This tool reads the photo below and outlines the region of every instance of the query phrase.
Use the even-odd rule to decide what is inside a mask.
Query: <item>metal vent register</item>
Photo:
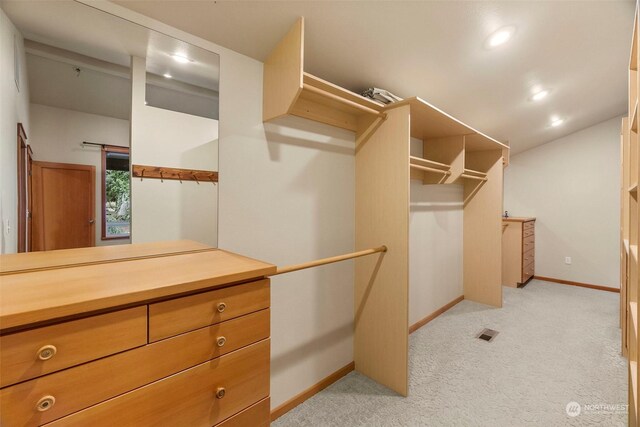
[[[490,342],[497,336],[499,332],[491,329],[485,328],[477,335],[477,338],[485,341]]]

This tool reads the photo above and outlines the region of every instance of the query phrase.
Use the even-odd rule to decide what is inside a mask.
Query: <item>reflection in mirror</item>
[[[39,2],[4,1],[1,14],[2,70],[12,70],[13,79],[3,79],[0,87],[2,100],[2,174],[0,208],[2,219],[1,253],[45,250],[191,238],[217,247],[219,56],[215,54],[74,1]]]

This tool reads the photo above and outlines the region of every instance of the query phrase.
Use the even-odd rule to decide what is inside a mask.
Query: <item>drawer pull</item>
[[[56,346],[50,345],[45,345],[39,349],[37,353],[38,359],[45,361],[50,359],[56,354],[57,350]]]
[[[55,397],[51,396],[52,395],[48,395],[43,397],[37,402],[36,408],[39,412],[43,412],[46,411],[50,409],[54,406],[56,400]]]
[[[217,305],[217,311],[220,313],[224,312],[226,308],[226,304],[223,302],[222,302]]]
[[[219,387],[216,392],[216,398],[221,399],[225,396],[226,392],[225,388],[223,387]]]
[[[222,347],[224,346],[226,342],[226,338],[223,336],[217,338],[217,345],[218,347]]]

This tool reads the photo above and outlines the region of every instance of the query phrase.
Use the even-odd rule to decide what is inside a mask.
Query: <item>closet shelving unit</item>
[[[409,233],[410,179],[420,179],[425,184],[463,184],[465,199],[464,207],[463,274],[464,298],[498,307],[502,306],[501,259],[503,167],[508,164],[509,147],[461,122],[421,99],[414,97],[388,105],[382,105],[312,75],[304,71],[304,19],[300,18],[274,49],[265,62],[263,86],[263,118],[265,122],[287,115],[295,115],[355,132],[356,191],[356,250],[385,245],[389,249],[378,257],[358,258],[355,263],[354,334],[354,357],[355,369],[404,396],[408,395],[409,275]],[[420,158],[410,154],[411,138],[423,140],[424,153]]]
[[[638,355],[639,351],[638,328],[638,302],[640,282],[639,278],[638,251],[640,224],[638,198],[638,187],[640,163],[640,152],[638,134],[639,109],[638,105],[640,84],[638,80],[640,76],[638,72],[639,61],[638,48],[638,12],[636,8],[629,67],[629,117],[623,119],[621,130],[622,171],[621,186],[621,301],[622,352],[628,358],[629,394],[629,426],[638,426]]]

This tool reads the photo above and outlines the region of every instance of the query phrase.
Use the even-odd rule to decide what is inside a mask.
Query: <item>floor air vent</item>
[[[497,336],[499,332],[491,329],[485,328],[477,335],[477,339],[478,338],[485,341],[490,342]]]

